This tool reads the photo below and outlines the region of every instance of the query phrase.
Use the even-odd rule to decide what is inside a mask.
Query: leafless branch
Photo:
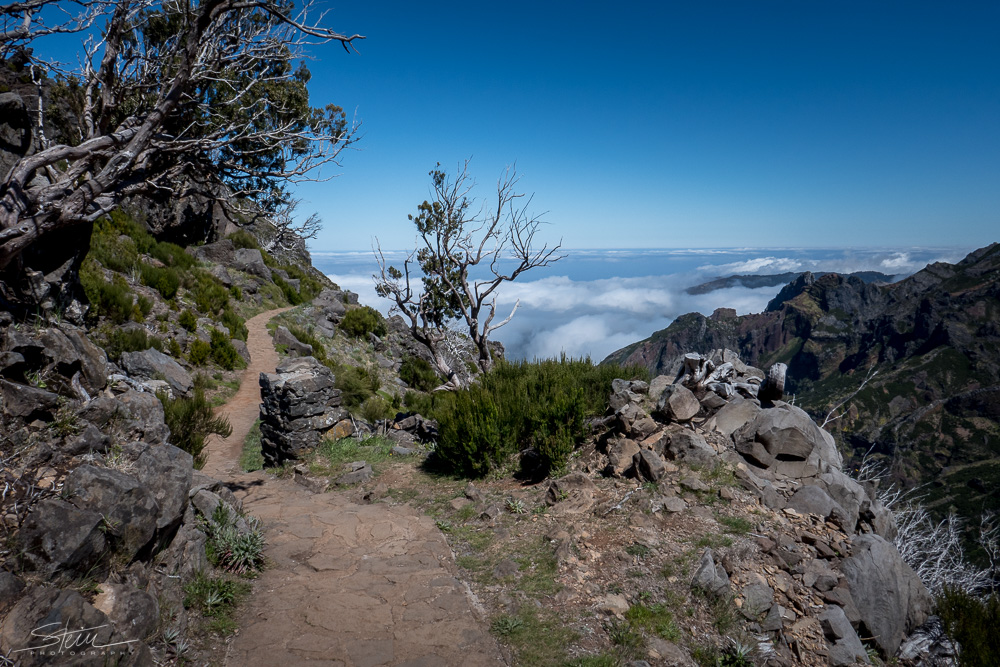
[[[837,411],[845,405],[862,391],[869,382],[877,376],[879,371],[875,370],[874,364],[869,368],[865,378],[860,385],[851,394],[831,408],[820,427],[825,428],[827,424],[842,417],[844,413],[837,413]]]

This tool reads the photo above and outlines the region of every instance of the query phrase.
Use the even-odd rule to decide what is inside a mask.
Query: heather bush
[[[949,637],[959,645],[959,666],[964,667],[988,667],[996,664],[997,657],[1000,653],[1000,598],[996,593],[984,598],[977,597],[964,590],[947,587],[936,599],[937,612]]]
[[[171,434],[170,443],[194,456],[196,467],[200,469],[204,463],[203,452],[206,437],[211,433],[227,438],[232,432],[232,427],[227,418],[214,416],[212,405],[206,398],[201,386],[196,385],[190,398],[179,397],[171,399],[165,394],[158,395],[164,409],[164,417]]]
[[[441,380],[429,362],[424,359],[417,357],[408,357],[402,362],[399,372],[399,376],[406,384],[415,389],[426,392],[430,391],[441,384]]]
[[[342,330],[349,335],[359,338],[365,338],[372,332],[378,336],[384,336],[386,332],[384,317],[376,310],[368,306],[363,306],[351,310],[346,313],[339,325]]]
[[[212,360],[221,367],[227,370],[233,370],[239,367],[243,367],[245,363],[236,350],[231,341],[223,332],[213,328],[211,332],[211,338],[210,347]]]

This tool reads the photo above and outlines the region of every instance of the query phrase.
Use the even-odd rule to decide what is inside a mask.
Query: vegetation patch
[[[199,469],[204,465],[203,451],[206,437],[213,433],[227,438],[232,432],[232,427],[226,417],[215,417],[211,403],[206,399],[203,387],[196,384],[191,398],[180,397],[171,399],[165,394],[157,394],[163,406],[165,422],[170,430],[171,435],[170,443],[191,454],[194,458],[195,467]]]

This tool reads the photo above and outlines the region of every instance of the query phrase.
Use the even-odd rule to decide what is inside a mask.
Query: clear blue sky
[[[368,36],[350,56],[338,45],[316,50],[311,87],[313,105],[335,102],[362,121],[363,137],[330,182],[300,189],[303,216],[318,211],[327,225],[314,250],[368,249],[376,234],[387,248],[410,246],[414,235],[406,217],[428,194],[428,172],[438,160],[449,170],[469,156],[484,197],[505,165],[516,161],[524,190],[535,193],[534,208],[553,224],[545,233],[571,247],[631,247],[984,245],[1000,238],[1000,2],[642,2],[380,2],[326,3],[331,28]]]

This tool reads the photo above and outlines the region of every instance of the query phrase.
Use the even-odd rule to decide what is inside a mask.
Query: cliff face
[[[936,263],[896,284],[867,284],[856,278],[830,274],[818,278],[806,273],[787,285],[762,313],[736,317],[732,310],[719,310],[708,318],[695,313],[680,317],[666,329],[609,356],[608,361],[644,364],[655,374],[674,371],[680,351],[731,348],[754,366],[788,363],[789,391],[799,404],[823,420],[833,406],[849,397],[842,416],[828,425],[842,444],[861,452],[873,448],[892,462],[896,477],[910,483],[933,481],[929,497],[943,509],[952,504],[963,514],[977,514],[984,507],[1000,507],[1000,499],[991,480],[1000,474],[1000,426],[1000,245],[994,244],[976,251],[955,265]],[[854,396],[870,371],[877,374]]]

